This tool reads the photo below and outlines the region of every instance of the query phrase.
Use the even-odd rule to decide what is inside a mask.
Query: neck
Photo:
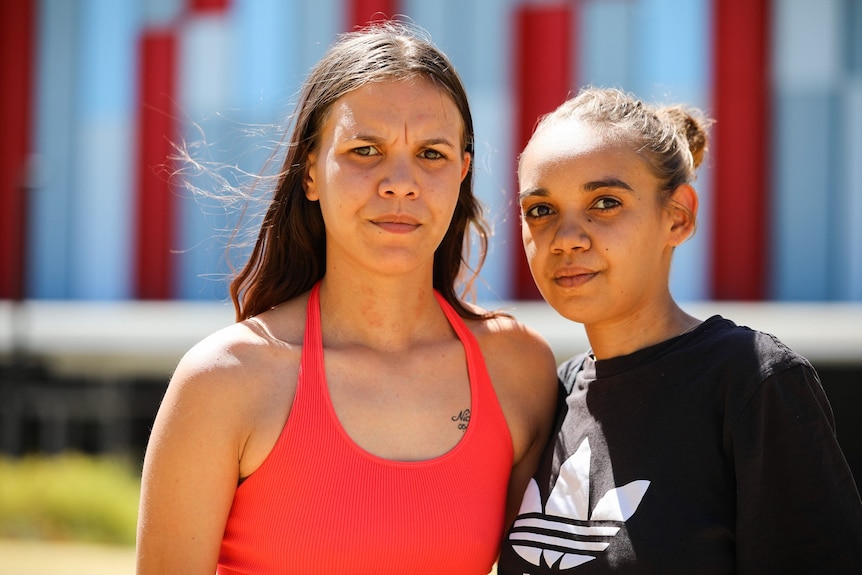
[[[354,274],[344,278],[337,270],[328,270],[322,281],[320,290],[321,316],[324,340],[327,345],[357,345],[391,352],[406,348],[427,338],[450,334],[450,327],[434,295],[431,276],[418,273],[411,276],[397,276],[382,278],[369,278]]]
[[[585,330],[596,359],[607,359],[629,354],[680,335],[696,327],[701,321],[684,312],[669,296],[664,303],[648,309],[643,309],[623,317],[585,326]]]

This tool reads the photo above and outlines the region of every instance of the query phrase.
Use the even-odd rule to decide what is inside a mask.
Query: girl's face
[[[630,320],[645,317],[665,302],[668,296],[668,277],[673,247],[684,241],[678,225],[678,214],[663,205],[658,193],[659,181],[631,145],[609,137],[587,123],[572,118],[544,126],[535,134],[522,156],[519,169],[519,182],[523,242],[533,277],[544,298],[564,317],[582,323],[585,327],[631,325]]]
[[[458,199],[461,182],[467,174],[471,159],[463,146],[463,122],[456,105],[447,94],[426,78],[369,84],[346,94],[333,104],[322,126],[319,147],[310,154],[305,184],[307,199],[319,201],[326,229],[327,266],[348,264],[388,274],[412,272],[420,268],[430,274],[433,267],[433,255],[448,229]]]

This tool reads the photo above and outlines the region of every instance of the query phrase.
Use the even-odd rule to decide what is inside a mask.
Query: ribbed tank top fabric
[[[324,375],[318,283],[310,293],[299,377],[292,409],[282,433],[264,463],[237,488],[222,542],[218,570],[219,575],[345,574],[462,575],[489,573],[496,558],[503,527],[506,494],[513,458],[511,437],[476,340],[456,311],[437,293],[437,300],[465,349],[471,390],[471,419],[461,441],[447,453],[432,459],[413,462],[390,461],[366,452],[350,439],[338,420],[331,403]]]

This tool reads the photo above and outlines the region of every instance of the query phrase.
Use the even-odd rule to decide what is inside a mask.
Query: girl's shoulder
[[[536,330],[507,315],[499,315],[479,320],[468,320],[467,323],[479,343],[489,373],[499,396],[504,397],[508,395],[524,399],[525,394],[542,403],[556,394],[557,385],[556,370],[556,361],[552,348],[544,337]]]
[[[552,349],[546,339],[535,329],[519,321],[510,315],[503,313],[499,313],[485,318],[465,321],[486,354],[486,350],[494,350],[494,356],[505,362],[518,362],[531,357],[539,359],[553,359]],[[473,310],[479,313],[487,313],[486,311],[473,306]]]
[[[736,323],[719,315],[715,315],[706,320],[692,339],[695,344],[710,347],[715,355],[734,358],[738,361],[747,360],[768,370],[773,370],[800,365],[807,365],[809,361],[789,347],[774,334]]]

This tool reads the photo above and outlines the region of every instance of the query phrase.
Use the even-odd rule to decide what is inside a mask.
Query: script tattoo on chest
[[[466,432],[470,419],[470,409],[465,409],[460,412],[456,415],[451,418],[451,420],[458,423],[458,429]]]

